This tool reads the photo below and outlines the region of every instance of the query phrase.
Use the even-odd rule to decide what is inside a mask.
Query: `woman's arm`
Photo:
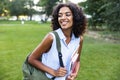
[[[78,50],[79,56],[76,63],[75,71],[69,75],[67,80],[74,80],[77,76],[80,69],[80,57],[82,49],[83,40],[83,36],[80,36],[80,45]]]
[[[39,61],[40,56],[44,53],[48,51],[49,51],[49,50],[51,47],[53,40],[53,36],[50,34],[46,35],[45,37],[39,45],[35,48],[31,54],[28,59],[28,62],[32,65],[41,70],[49,73],[53,75],[55,75],[55,71],[49,67],[48,67],[43,64],[41,64],[43,63]]]
[[[80,36],[80,42],[79,51],[78,49],[79,56],[77,62],[78,63],[76,67],[76,72],[77,74],[80,68],[80,58],[82,49],[83,41],[83,36]]]
[[[54,76],[64,76],[66,73],[66,69],[65,68],[61,68],[61,67],[57,70],[53,70],[53,69],[45,65],[41,62],[39,60],[40,57],[43,53],[48,52],[52,45],[53,40],[53,36],[50,34],[46,35],[46,36],[42,41],[33,51],[29,57],[28,60],[29,63],[39,69],[50,74]]]

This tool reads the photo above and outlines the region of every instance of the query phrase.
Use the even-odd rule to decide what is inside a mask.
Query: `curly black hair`
[[[79,37],[81,34],[82,36],[86,29],[86,18],[84,14],[83,13],[82,7],[81,9],[78,5],[77,5],[73,3],[69,3],[63,4],[65,3],[62,3],[58,4],[58,5],[54,7],[52,14],[52,18],[51,25],[52,29],[55,30],[59,28],[61,28],[61,27],[58,21],[58,15],[60,8],[64,7],[68,7],[71,11],[73,15],[73,21],[72,32],[74,33],[75,37]]]

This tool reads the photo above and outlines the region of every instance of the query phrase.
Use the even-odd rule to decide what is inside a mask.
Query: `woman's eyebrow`
[[[61,12],[57,13],[60,14],[64,14]],[[70,12],[63,12],[66,13],[72,13]]]

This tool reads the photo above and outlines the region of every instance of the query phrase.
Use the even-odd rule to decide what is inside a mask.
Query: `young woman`
[[[30,56],[29,55],[28,61],[30,64],[41,70],[45,72],[46,76],[49,78],[55,77],[55,79],[53,80],[75,80],[75,79],[77,76],[78,72],[80,68],[80,56],[82,47],[83,39],[83,33],[85,32],[86,26],[86,19],[81,8],[75,4],[73,3],[67,3],[65,4],[58,4],[54,9],[52,14],[52,18],[51,25],[54,32],[55,30],[58,34],[60,38],[61,48],[62,58],[64,66],[65,67],[60,67],[59,62],[58,53],[56,48],[56,44],[55,35],[52,33],[51,32],[47,34],[40,44],[35,48]],[[76,71],[72,72],[71,71],[71,58],[74,53],[75,49],[76,51],[77,49],[79,56],[77,59],[76,65],[74,70]],[[39,59],[41,55],[42,56],[42,60],[40,63]]]

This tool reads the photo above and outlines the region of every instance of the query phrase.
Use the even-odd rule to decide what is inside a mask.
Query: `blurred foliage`
[[[41,0],[37,3],[35,5],[34,0],[3,0],[5,1],[1,0],[0,1],[0,16],[10,16],[8,15],[12,16],[16,16],[18,21],[18,16],[22,15],[26,15],[30,16],[30,21],[32,19],[32,15],[35,14],[46,14],[46,20],[49,18],[52,12],[53,8],[57,3],[61,2],[63,1],[55,0]],[[42,8],[42,10],[36,10],[32,7],[35,7],[36,6],[39,8],[43,7]],[[5,12],[6,11],[8,12]]]
[[[17,16],[17,20],[18,20],[18,16],[21,15],[26,15],[30,16],[30,20],[32,16],[36,11],[32,8],[34,5],[33,0],[0,0],[0,16],[10,16],[8,15],[13,16]]]
[[[95,30],[100,29],[109,29],[111,31],[119,31],[120,33],[120,26],[119,28],[120,22],[120,9],[119,11],[120,4],[120,0],[87,0],[86,2],[82,2],[78,4],[81,6],[83,6],[83,8],[86,14],[91,15],[91,18],[88,19],[89,25],[91,28]],[[39,14],[39,16],[42,12],[42,14],[46,14],[45,20],[46,22],[49,17],[50,17],[54,6],[59,3],[63,1],[64,0],[41,0],[36,4],[35,5],[33,0],[0,0],[0,16],[7,16],[7,17],[12,16],[14,16],[12,15],[17,16],[17,20],[19,15],[26,15],[30,17],[30,21],[32,19],[32,15],[35,14]],[[41,7],[44,9],[40,12],[39,10],[38,12],[34,9],[32,8],[35,6]],[[104,27],[105,26],[107,27]]]
[[[93,29],[97,29],[97,26],[102,27],[104,25],[108,26],[107,27],[107,29],[109,29],[111,31],[120,31],[120,26],[119,28],[120,22],[120,9],[119,11],[120,4],[120,0],[88,0],[85,2],[79,3],[79,5],[84,7],[85,12],[90,15],[91,15],[91,18],[89,20],[89,26],[92,26]]]
[[[61,2],[58,0],[40,0],[38,4],[38,5],[43,7],[44,8],[44,12],[42,12],[46,14],[46,19],[47,21],[47,17],[48,19],[51,14],[52,14],[53,8],[58,2]]]

